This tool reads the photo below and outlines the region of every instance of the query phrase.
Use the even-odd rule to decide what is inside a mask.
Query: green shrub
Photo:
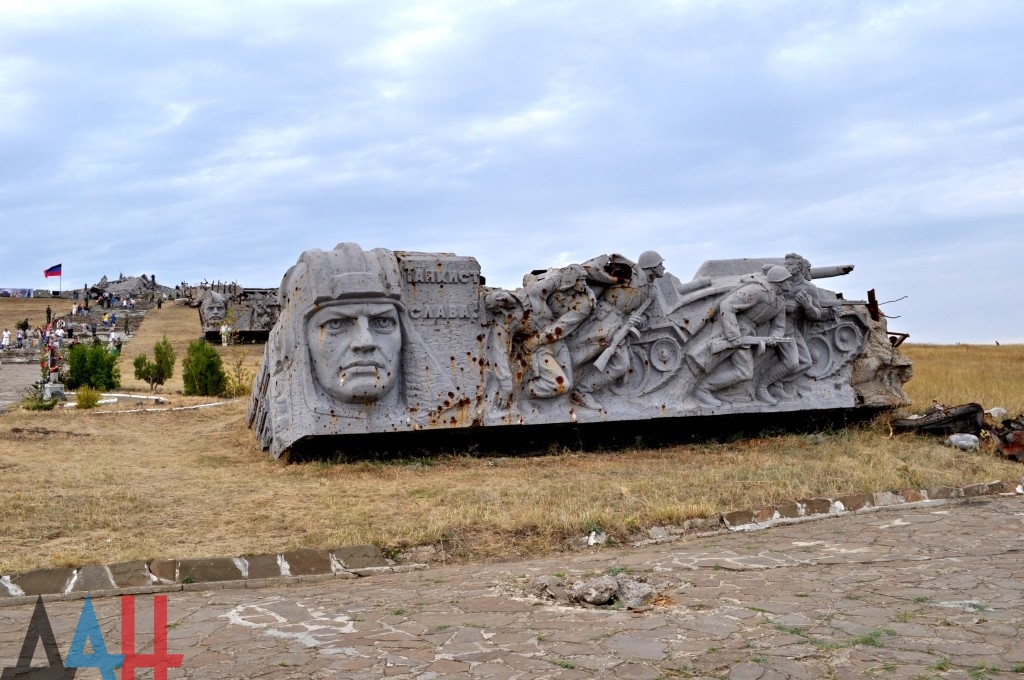
[[[223,394],[226,388],[226,377],[223,369],[222,360],[218,352],[203,339],[190,343],[182,366],[185,395],[212,396],[219,396]]]
[[[21,403],[21,407],[27,410],[34,411],[48,411],[54,409],[59,400],[58,398],[54,398],[47,400],[42,399],[40,396],[36,395],[25,399]]]
[[[88,409],[95,408],[100,400],[101,394],[99,391],[88,386],[81,386],[76,393],[76,405],[78,409]]]
[[[110,354],[98,340],[94,340],[91,344],[75,344],[69,350],[67,356],[68,369],[65,381],[69,389],[76,389],[82,386],[87,386],[103,391],[120,387],[120,373],[117,363],[117,356]]]
[[[153,392],[157,385],[162,385],[172,377],[176,356],[166,336],[154,346],[154,361],[149,361],[145,353],[138,355],[134,361],[134,372],[135,378],[148,382]]]

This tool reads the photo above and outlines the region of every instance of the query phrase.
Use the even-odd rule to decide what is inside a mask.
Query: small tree
[[[73,389],[86,385],[102,391],[116,388],[120,386],[120,371],[117,365],[117,357],[109,353],[106,349],[98,340],[94,340],[92,344],[75,344],[69,349],[67,354],[68,370],[65,380],[68,388]]]
[[[154,392],[157,385],[162,385],[172,377],[174,364],[176,360],[176,356],[166,336],[154,345],[154,361],[150,361],[145,353],[138,355],[133,363],[135,377],[148,383],[151,388]]]
[[[182,366],[185,395],[212,396],[220,396],[225,391],[226,383],[226,378],[219,353],[202,339],[191,342]]]
[[[251,394],[255,377],[254,372],[246,366],[248,354],[244,345],[240,342],[236,333],[232,337],[231,346],[227,351],[228,367],[226,371],[226,383],[224,396],[233,397],[239,397]]]

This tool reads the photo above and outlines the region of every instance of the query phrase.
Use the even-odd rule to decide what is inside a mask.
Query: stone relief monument
[[[198,308],[201,326],[207,340],[220,342],[221,326],[228,325],[232,334],[245,340],[266,341],[279,315],[280,306],[277,289],[244,288],[232,283],[204,283],[194,286],[182,283],[178,287],[188,304]]]
[[[874,302],[846,300],[815,281],[848,273],[853,266],[812,267],[802,256],[708,261],[686,283],[666,271],[664,259],[654,250],[642,251],[634,261],[620,254],[602,255],[581,263],[528,273],[515,291],[487,287],[475,259],[448,254],[364,249],[344,242],[330,251],[307,250],[284,276],[279,292],[280,316],[269,337],[247,416],[262,446],[276,457],[324,436],[495,426],[610,422],[734,414],[898,406],[909,403],[902,387],[912,374],[909,362],[899,353]],[[203,318],[215,319],[222,301],[211,299]]]

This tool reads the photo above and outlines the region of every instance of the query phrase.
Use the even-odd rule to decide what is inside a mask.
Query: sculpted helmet
[[[792,276],[791,272],[785,267],[780,265],[774,265],[768,269],[766,274],[768,282],[776,283],[784,281],[788,279]]]
[[[642,252],[638,259],[638,266],[643,269],[654,268],[663,262],[664,258],[658,253],[652,250]]]

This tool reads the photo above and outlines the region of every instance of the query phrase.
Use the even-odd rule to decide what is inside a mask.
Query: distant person
[[[3,331],[2,336],[0,336],[0,348],[4,351],[8,350],[10,345],[11,337],[11,333],[6,327]]]
[[[46,323],[48,324],[51,322],[52,318],[52,312],[51,308],[48,304],[45,311],[46,319]]]

